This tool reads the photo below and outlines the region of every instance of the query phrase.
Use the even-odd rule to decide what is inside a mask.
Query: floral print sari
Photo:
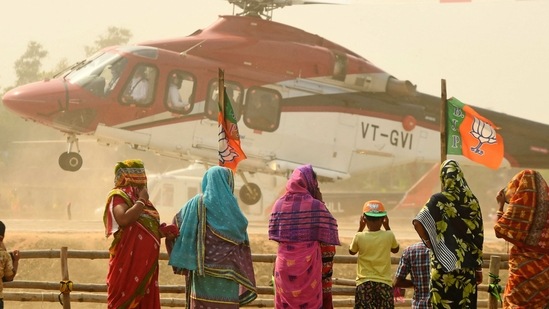
[[[431,283],[430,292],[433,308],[477,308],[477,289],[475,275],[475,269],[482,267],[483,231],[483,223],[480,205],[477,199],[470,189],[457,162],[453,160],[447,160],[441,166],[442,191],[433,195],[417,216],[416,220],[420,221],[427,231],[432,246],[430,263],[431,267]]]

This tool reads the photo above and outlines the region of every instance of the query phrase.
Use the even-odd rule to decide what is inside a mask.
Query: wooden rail
[[[68,250],[65,246],[58,250],[29,250],[20,252],[21,259],[61,259],[61,282],[27,281],[16,281],[4,283],[4,301],[13,301],[61,302],[64,309],[69,309],[72,302],[106,303],[106,284],[81,283],[72,283],[69,278],[68,259],[109,259],[108,251]],[[333,278],[334,307],[354,307],[355,280],[346,278]],[[484,268],[489,268],[489,272],[499,277],[500,270],[508,268],[508,254],[484,254]],[[273,294],[273,288],[269,286],[258,286],[257,291],[260,297],[250,304],[249,307],[274,307]],[[479,296],[478,307],[492,309],[501,307],[498,301],[488,292],[489,284],[482,284],[478,286]],[[161,307],[181,307],[185,305],[185,299],[184,295],[180,298],[161,298]],[[185,290],[185,285],[160,285],[160,293],[173,294],[183,294]],[[253,254],[252,258],[254,263],[274,263],[276,255],[272,254]],[[356,264],[357,256],[341,256],[335,255],[333,264]],[[395,303],[395,307],[410,307],[412,299],[404,299],[403,302]],[[64,293],[61,292],[61,288],[70,281],[73,287]],[[22,292],[10,291],[10,289],[43,290],[40,292]],[[168,260],[168,254],[161,253],[160,260]],[[399,257],[391,257],[392,264],[398,264]],[[489,282],[490,278],[485,273],[483,282]]]

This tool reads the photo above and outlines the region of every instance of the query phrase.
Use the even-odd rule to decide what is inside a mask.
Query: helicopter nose
[[[43,100],[36,100],[35,98],[31,100],[29,96],[30,92],[27,86],[21,86],[10,90],[2,97],[2,101],[5,107],[12,111],[17,112],[23,105],[31,103],[31,101],[38,104],[46,102]]]
[[[37,82],[17,87],[8,91],[2,98],[2,102],[7,109],[25,118],[32,118],[30,119],[40,118],[40,115],[46,115],[54,110],[58,110],[61,103],[65,101],[65,89],[62,82],[54,80],[46,81]]]

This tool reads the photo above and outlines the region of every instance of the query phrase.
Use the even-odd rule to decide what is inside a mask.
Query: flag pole
[[[441,152],[440,150],[441,158],[441,165],[447,158],[447,133],[446,135],[447,127],[447,114],[448,108],[447,101],[446,80],[441,78],[441,105],[440,128],[440,136]],[[443,188],[444,184],[441,184],[441,188]]]
[[[225,124],[221,123],[221,119],[224,121],[225,110],[224,101],[225,96],[224,95],[224,74],[223,70],[220,67],[218,70],[218,107],[219,111],[218,118],[218,122],[219,130],[224,130],[222,129]],[[222,163],[222,162],[220,158],[219,164],[221,167]],[[218,153],[221,159],[221,153],[221,152]],[[223,115],[223,118],[221,118],[220,119],[221,115]]]
[[[218,71],[218,87],[219,85],[218,94],[218,102],[221,113],[223,115],[225,114],[224,107],[225,109],[224,98],[225,98],[224,91],[224,72],[223,70],[219,68]]]
[[[447,113],[448,109],[447,104],[447,100],[446,83],[445,79],[441,79],[441,111],[440,124],[441,158],[441,163],[447,159],[447,136],[446,132],[447,130],[446,126],[447,122]]]

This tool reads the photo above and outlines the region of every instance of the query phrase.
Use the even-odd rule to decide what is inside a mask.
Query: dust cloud
[[[68,172],[61,169],[58,164],[58,156],[68,148],[61,134],[59,140],[12,143],[8,151],[4,151],[4,166],[1,166],[0,180],[2,184],[0,188],[0,210],[3,219],[89,220],[101,220],[106,199],[106,195],[113,186],[115,162],[128,159],[140,159],[144,161],[148,173],[160,173],[172,169],[181,168],[187,165],[184,161],[161,157],[148,152],[132,150],[127,145],[120,145],[116,147],[109,147],[100,145],[93,139],[80,138],[80,153],[83,158],[83,167],[77,172]]]
[[[125,145],[107,147],[99,144],[92,138],[82,137],[80,141],[80,153],[83,158],[83,167],[77,172],[63,171],[58,164],[59,154],[67,149],[67,144],[60,133],[57,140],[16,143],[12,143],[7,151],[3,152],[3,166],[0,165],[0,210],[2,219],[101,221],[107,193],[113,186],[113,170],[116,162],[127,159],[139,158],[144,161],[148,176],[186,167],[188,162],[159,156],[152,153],[134,150]],[[320,187],[327,198],[333,192],[363,193],[371,190],[373,199],[385,200],[375,195],[396,192],[399,199],[423,174],[422,168],[412,173],[410,167],[403,168],[383,169],[354,177],[348,181],[332,183],[321,183]],[[495,212],[495,195],[518,170],[512,169],[505,169],[494,171],[483,167],[462,165],[468,183],[480,201],[487,227],[491,229]],[[356,218],[365,201],[355,200],[330,206],[342,229],[352,231],[356,229],[357,222]],[[240,205],[251,221],[266,222],[265,211],[280,193],[286,179],[281,179],[270,189],[262,187],[265,199],[261,214],[256,205],[248,206]],[[406,229],[410,227],[410,221],[419,210],[420,204],[417,208],[405,210],[397,209],[389,213],[395,229]],[[171,209],[161,211],[161,221],[171,221],[172,216],[178,211],[185,199]],[[198,188],[183,188],[180,183],[174,186],[173,191],[188,191],[187,196],[192,196]],[[162,202],[151,199],[156,206]],[[391,203],[387,208],[392,209],[396,203]]]

